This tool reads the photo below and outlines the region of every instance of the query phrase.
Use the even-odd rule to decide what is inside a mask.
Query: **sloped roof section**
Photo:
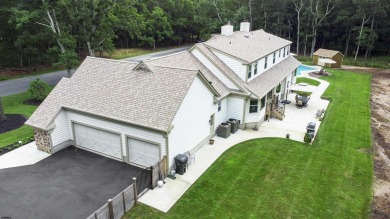
[[[87,57],[71,79],[62,79],[42,104],[33,114],[25,124],[47,130],[57,114],[62,108],[71,109],[143,127],[164,131],[168,129],[187,92],[195,78],[199,75],[199,70],[192,70],[154,66],[152,72],[145,69],[133,70],[137,63]]]
[[[243,93],[249,93],[249,92],[246,88],[246,83],[232,70],[219,58],[203,43],[198,43],[193,47],[198,49],[212,62],[229,78],[230,78],[232,82],[236,83]]]
[[[333,50],[329,50],[320,48],[321,49],[319,49],[315,52],[312,54],[315,55],[322,56],[327,58],[331,58],[339,53],[343,56],[343,54],[341,52]]]
[[[229,90],[215,75],[211,73],[209,69],[207,68],[199,61],[188,51],[183,52],[174,54],[145,61],[145,63],[153,69],[155,65],[156,66],[165,67],[172,67],[185,69],[192,70],[200,70],[201,72],[217,91],[220,95],[221,98],[229,94]]]
[[[209,40],[205,44],[209,47],[220,51],[240,59],[248,63],[251,63],[283,47],[290,45],[292,42],[268,33],[261,29],[260,30],[249,32],[242,32],[238,31],[229,36],[215,35]]]
[[[279,63],[257,77],[248,83],[249,89],[255,94],[261,98],[262,97],[273,88],[275,87],[275,85],[281,81],[299,66],[301,63],[293,57],[291,56],[290,56],[285,59]]]

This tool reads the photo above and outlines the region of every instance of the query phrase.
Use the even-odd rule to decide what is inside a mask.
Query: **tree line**
[[[249,20],[252,30],[261,29],[294,42],[293,49],[297,54],[310,55],[319,47],[339,50],[346,56],[362,56],[366,58],[379,54],[390,55],[390,1],[386,0],[155,0],[2,0],[0,7],[0,67],[22,67],[44,64],[62,65],[69,69],[75,66],[83,53],[93,56],[100,56],[104,52],[109,52],[117,48],[142,47],[158,47],[207,40],[212,34],[220,32],[220,27],[230,21],[238,31],[240,21]]]

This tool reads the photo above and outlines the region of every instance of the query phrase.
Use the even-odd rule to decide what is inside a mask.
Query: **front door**
[[[214,122],[215,118],[215,114],[214,114],[212,115],[211,116],[209,121],[210,125],[210,138],[212,138],[215,134],[215,124],[214,126],[215,120]]]

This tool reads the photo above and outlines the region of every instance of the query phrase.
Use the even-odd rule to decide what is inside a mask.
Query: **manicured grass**
[[[316,86],[320,85],[321,82],[308,78],[304,77],[297,77],[296,80],[297,85],[299,83],[306,83],[310,85]]]
[[[356,74],[343,71],[329,70],[333,75],[323,78],[331,83],[324,95],[333,99],[328,108],[316,139],[313,145],[309,145],[285,139],[268,138],[251,140],[238,144],[227,151],[204,173],[166,214],[141,204],[132,209],[124,218],[296,218],[367,218],[369,215],[372,191],[373,168],[371,150],[370,113],[369,106],[370,84],[371,75],[365,74]]]
[[[354,60],[354,57],[350,56],[351,57],[344,57],[342,65],[346,65],[368,67],[379,68],[390,69],[390,56],[381,56],[373,57],[365,59],[361,57],[358,57],[357,60]],[[303,63],[304,64],[308,65],[312,65],[313,64],[312,59],[310,56],[297,56],[297,59]]]
[[[37,106],[27,105],[23,104],[23,100],[24,101],[31,98],[29,92],[3,97],[2,98],[4,110],[6,114],[20,114],[24,115],[28,117],[36,110]],[[0,148],[19,141],[19,140],[23,140],[32,136],[33,136],[33,129],[28,126],[24,125],[18,129],[4,133],[0,134]]]

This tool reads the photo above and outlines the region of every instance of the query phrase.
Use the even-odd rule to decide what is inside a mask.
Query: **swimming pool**
[[[297,75],[301,75],[302,71],[303,72],[309,71],[308,72],[319,70],[318,68],[317,70],[317,68],[305,65],[300,65],[297,69],[297,74],[295,75],[299,76]]]

